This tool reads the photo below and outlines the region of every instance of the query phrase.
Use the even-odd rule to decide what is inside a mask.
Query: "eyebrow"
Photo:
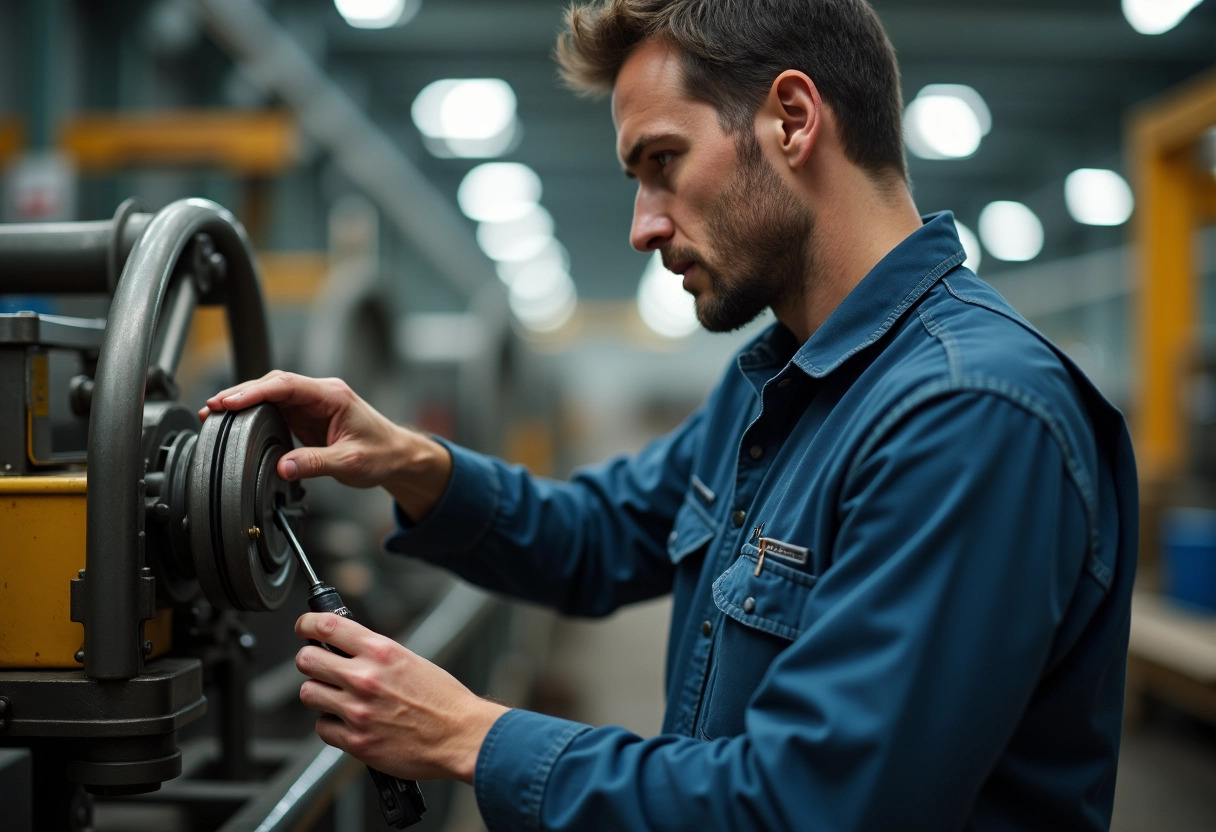
[[[624,162],[624,175],[631,179],[637,177],[629,169],[634,167],[640,162],[647,145],[677,137],[674,131],[656,134],[644,135],[637,139],[626,156]]]

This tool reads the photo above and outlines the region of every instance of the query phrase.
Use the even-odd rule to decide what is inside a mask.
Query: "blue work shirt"
[[[880,262],[804,344],[777,323],[744,348],[703,406],[677,429],[634,455],[577,473],[568,484],[538,479],[519,468],[454,447],[452,479],[439,505],[420,525],[394,533],[386,546],[441,564],[477,584],[580,615],[603,615],[628,602],[674,593],[666,676],[667,709],[662,735],[645,739],[621,728],[589,726],[520,710],[507,711],[493,726],[478,756],[474,785],[481,812],[490,830],[813,830],[1108,829],[1119,742],[1137,528],[1136,476],[1124,421],[1069,361],[969,270],[950,213],[935,215]]]

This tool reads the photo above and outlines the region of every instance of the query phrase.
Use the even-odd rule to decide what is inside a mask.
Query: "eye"
[[[651,155],[650,159],[661,169],[666,167],[674,160],[676,155],[674,151],[668,150],[662,150]]]

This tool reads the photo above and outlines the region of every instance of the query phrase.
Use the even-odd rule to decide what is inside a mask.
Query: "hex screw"
[[[249,538],[253,540],[258,540],[261,536],[262,533],[260,527],[255,525],[250,527],[247,531]]]

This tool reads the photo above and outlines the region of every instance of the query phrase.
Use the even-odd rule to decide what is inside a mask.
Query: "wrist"
[[[493,701],[477,698],[472,711],[462,723],[461,739],[454,746],[455,754],[450,765],[453,778],[472,785],[479,755],[486,738],[498,719],[511,708]]]
[[[438,503],[446,489],[453,469],[452,457],[447,448],[429,437],[398,427],[398,439],[390,457],[393,462],[391,472],[382,484],[414,524],[421,522]]]

